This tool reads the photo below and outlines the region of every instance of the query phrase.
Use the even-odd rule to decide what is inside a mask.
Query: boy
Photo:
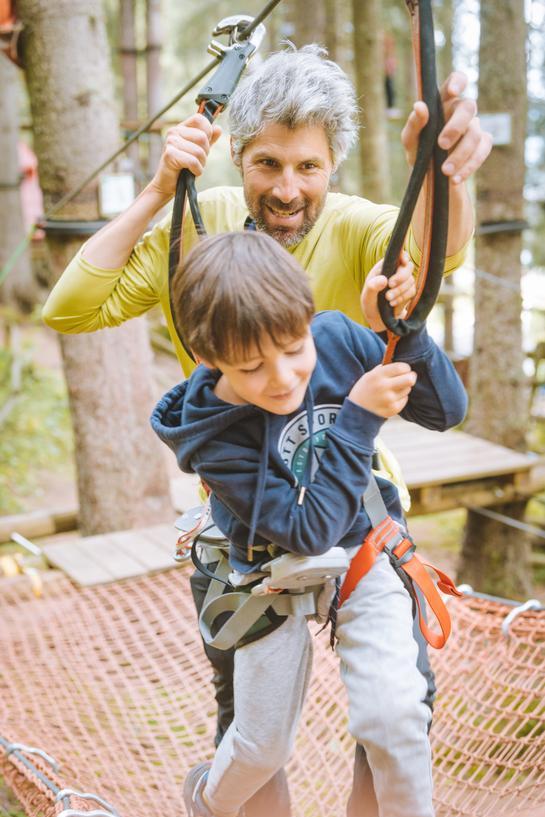
[[[230,542],[230,567],[250,580],[270,557],[264,546],[274,543],[280,550],[303,555],[317,555],[338,544],[353,557],[372,526],[361,500],[370,478],[375,437],[385,419],[396,414],[438,431],[460,423],[466,410],[466,394],[451,364],[423,329],[399,341],[397,362],[381,366],[385,343],[375,334],[336,312],[315,313],[305,271],[279,244],[261,232],[222,234],[206,240],[193,250],[174,277],[172,295],[178,325],[184,327],[185,341],[202,363],[188,379],[163,397],[151,417],[154,430],[176,452],[181,470],[198,473],[210,488],[213,520]],[[349,696],[349,731],[367,752],[382,817],[429,817],[433,816],[430,749],[427,733],[431,710],[423,703],[427,685],[416,667],[416,643],[412,637],[412,599],[383,553],[338,611],[336,633],[343,678]],[[184,795],[190,817],[237,817],[244,803],[286,762],[292,750],[311,667],[311,644],[305,616],[289,615],[274,631],[237,649],[235,657],[235,718],[220,744],[212,764],[200,764],[188,774]],[[376,306],[377,291],[387,284],[376,267],[363,289],[362,304],[371,329],[383,330]],[[385,480],[377,479],[390,516],[404,524],[397,489]]]

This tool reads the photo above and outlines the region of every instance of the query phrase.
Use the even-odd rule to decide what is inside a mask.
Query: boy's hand
[[[379,365],[370,371],[365,373],[353,386],[348,396],[351,401],[371,412],[381,417],[388,418],[397,414],[404,408],[407,403],[409,395],[418,377],[406,362],[395,362],[385,365]]]
[[[381,274],[383,261],[379,261],[370,271],[367,275],[361,296],[361,307],[366,320],[370,328],[377,333],[386,329],[379,312],[377,301],[378,293],[388,287],[386,298],[394,309],[394,316],[398,318],[403,317],[407,306],[416,294],[416,283],[413,275],[414,267],[407,253],[403,252],[400,259],[398,268],[393,276],[389,280]]]
[[[210,148],[217,140],[223,131],[217,124],[211,124],[204,115],[197,113],[188,118],[168,131],[159,165],[150,185],[168,200],[175,195],[178,176],[182,169],[188,169],[196,176],[200,176],[203,172]]]

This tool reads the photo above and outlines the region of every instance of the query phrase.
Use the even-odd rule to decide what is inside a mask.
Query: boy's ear
[[[211,362],[203,358],[196,358],[196,362],[203,365],[207,368],[212,370],[217,368],[218,367]]]

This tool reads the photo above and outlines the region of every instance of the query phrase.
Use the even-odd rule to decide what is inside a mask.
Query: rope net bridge
[[[83,814],[143,817],[165,813],[183,815],[180,793],[185,771],[197,761],[211,756],[216,715],[209,670],[199,639],[185,568],[82,589],[57,570],[45,574],[43,597],[35,598],[25,576],[0,580],[0,772],[21,802],[28,817]],[[506,637],[501,626],[513,607],[482,598],[449,599],[454,634],[442,653],[432,651],[439,689],[433,731],[437,817],[543,817],[545,812],[545,610],[525,611],[512,620]],[[338,817],[343,814],[351,782],[354,745],[346,731],[346,704],[335,656],[327,646],[327,633],[315,638],[315,669],[300,728],[296,752],[288,770],[296,817]],[[84,793],[98,795],[100,799],[88,799]]]

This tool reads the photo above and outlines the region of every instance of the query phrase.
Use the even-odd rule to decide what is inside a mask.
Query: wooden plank
[[[73,581],[85,586],[113,581],[112,577],[102,564],[96,562],[91,551],[78,547],[76,542],[64,542],[44,546],[44,551],[49,562],[67,574]]]
[[[142,534],[152,542],[166,554],[173,558],[175,551],[176,544],[179,534],[174,525],[170,526],[158,526],[147,528],[142,530]]]
[[[132,577],[144,574],[146,571],[143,565],[132,555],[116,547],[115,542],[112,535],[102,535],[94,537],[88,537],[78,544],[78,549],[84,549],[92,554],[97,563],[110,573],[111,580],[119,580],[125,578]],[[89,543],[89,539],[95,540]]]
[[[527,472],[534,468],[541,460],[534,455],[523,454],[458,431],[434,432],[397,418],[393,418],[386,423],[381,432],[381,438],[398,459],[410,490],[428,485],[441,484],[452,482],[469,481],[486,477]]]
[[[29,539],[45,536],[66,531],[73,530],[77,527],[77,518],[78,510],[75,506],[62,509],[46,510],[40,510],[27,513],[0,517],[0,543],[9,541],[12,533],[17,532]]]
[[[53,543],[43,547],[44,552],[51,563],[62,570],[73,580],[82,585],[88,586],[146,574],[154,571],[174,568],[177,564],[173,558],[176,532],[173,526],[162,525],[131,531],[124,531],[84,538],[71,542]],[[172,544],[166,542],[170,535]]]
[[[127,531],[113,534],[110,538],[114,547],[129,555],[144,568],[143,572],[147,572],[167,569],[174,566],[174,547],[167,549],[161,547],[146,533],[146,529]]]

